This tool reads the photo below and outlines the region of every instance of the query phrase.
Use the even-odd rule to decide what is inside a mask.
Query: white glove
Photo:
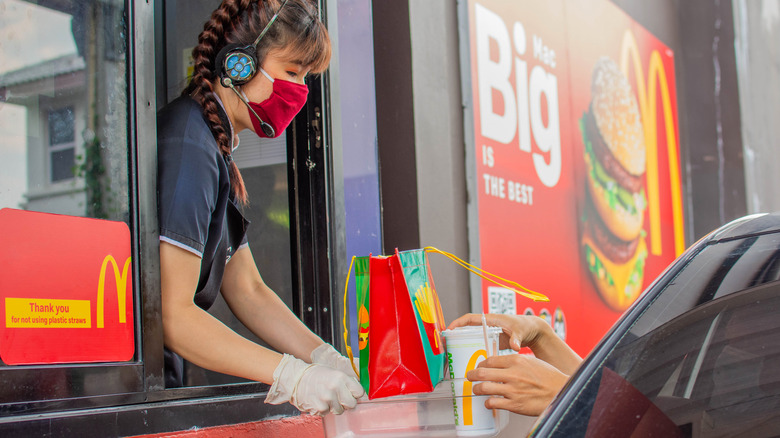
[[[285,353],[283,357],[273,374],[274,381],[264,403],[275,404],[289,402],[301,411],[311,414],[324,415],[328,413],[341,414],[346,409],[354,408],[357,403],[357,399],[364,394],[364,390],[357,380],[337,370],[321,364],[310,364]]]
[[[326,365],[343,372],[348,375],[357,379],[358,379],[352,364],[348,358],[342,355],[333,347],[330,344],[324,343],[312,351],[311,356],[312,363]]]

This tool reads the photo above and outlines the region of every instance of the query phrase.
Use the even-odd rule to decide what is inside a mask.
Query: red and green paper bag
[[[369,389],[368,393],[370,399],[410,393],[430,392],[443,378],[445,361],[442,348],[435,354],[423,326],[413,299],[416,285],[428,283],[428,269],[419,269],[419,258],[424,259],[424,250],[416,250],[422,255],[416,258],[408,252],[400,253],[396,251],[395,255],[370,257],[369,268],[369,350],[368,373]],[[440,303],[436,300],[429,305],[438,307]]]
[[[360,370],[355,369],[370,399],[406,394],[429,392],[443,379],[446,366],[445,349],[441,332],[446,327],[430,270],[427,254],[431,252],[444,255],[475,274],[506,287],[506,283],[516,287],[515,292],[536,300],[548,300],[545,296],[524,288],[518,284],[487,273],[465,262],[453,255],[431,247],[397,252],[389,256],[353,257],[356,283],[356,306],[358,317]],[[344,335],[348,356],[354,357],[348,342],[347,311],[347,292],[345,287],[344,308]],[[487,276],[497,278],[505,283],[500,283]]]

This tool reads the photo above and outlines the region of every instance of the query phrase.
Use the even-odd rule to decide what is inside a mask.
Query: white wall
[[[733,0],[735,32],[735,45],[739,86],[747,202],[748,213],[780,211],[780,121],[780,0]]]
[[[457,3],[452,1],[445,2],[417,0],[409,2],[409,9],[412,52],[414,114],[420,235],[420,244],[434,246],[453,253],[465,260],[469,258],[466,206],[467,198],[465,168],[465,150],[463,131],[463,114],[461,100],[460,56],[458,42]],[[433,255],[430,260],[445,319],[448,322],[472,310],[468,272],[443,257]]]

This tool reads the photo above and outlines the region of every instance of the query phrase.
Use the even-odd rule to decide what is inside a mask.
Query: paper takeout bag
[[[406,394],[429,392],[443,379],[446,367],[445,347],[441,333],[446,327],[427,258],[429,253],[442,254],[466,269],[492,282],[514,290],[519,294],[535,300],[548,300],[545,296],[473,266],[451,254],[432,247],[426,247],[421,249],[398,251],[391,255],[353,257],[345,289],[344,304],[344,337],[348,355],[352,360],[353,354],[348,342],[347,311],[347,288],[353,265],[355,269],[356,305],[358,320],[359,358],[360,369],[355,369],[370,399]]]

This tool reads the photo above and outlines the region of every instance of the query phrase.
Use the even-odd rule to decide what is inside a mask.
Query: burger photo
[[[603,56],[595,64],[592,75],[591,102],[587,111],[580,120],[580,129],[583,134],[586,192],[581,241],[584,261],[597,292],[611,309],[622,313],[641,294],[647,250],[643,225],[647,202],[644,187],[644,176],[646,168],[646,154],[643,128],[637,101],[630,84],[615,62]]]

